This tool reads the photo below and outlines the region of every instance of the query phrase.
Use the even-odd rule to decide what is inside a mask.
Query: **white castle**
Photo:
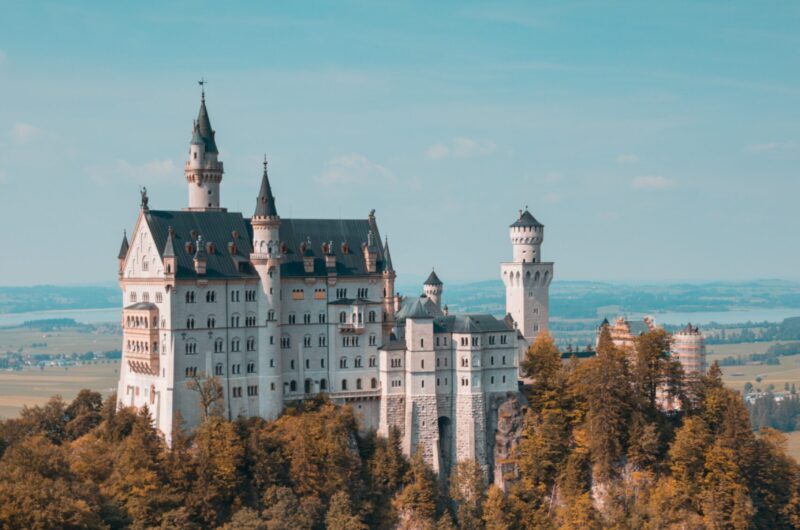
[[[480,314],[451,315],[442,305],[443,283],[432,272],[420,297],[404,298],[395,293],[395,278],[388,242],[382,243],[374,211],[365,219],[286,219],[279,216],[265,161],[255,209],[250,219],[221,207],[220,190],[223,170],[203,95],[185,167],[189,196],[189,206],[179,211],[150,209],[146,190],[130,241],[124,236],[119,255],[119,276],[123,297],[123,356],[117,393],[121,406],[149,407],[155,423],[169,441],[177,412],[190,430],[202,420],[198,394],[186,387],[193,378],[215,376],[224,389],[224,414],[231,419],[241,416],[278,417],[286,404],[325,392],[335,402],[352,406],[364,427],[386,435],[392,427],[400,430],[407,455],[421,450],[432,467],[443,474],[458,459],[476,459],[488,472],[494,465],[494,437],[500,405],[518,393],[518,366],[528,344],[548,323],[548,287],[552,279],[553,264],[540,261],[544,228],[526,209],[509,228],[514,260],[500,266],[506,290],[506,319]]]

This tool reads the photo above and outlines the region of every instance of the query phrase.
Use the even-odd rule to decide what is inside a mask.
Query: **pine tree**
[[[489,487],[483,507],[483,519],[486,530],[512,530],[518,526],[511,512],[511,509],[504,493],[501,489],[494,485]]]
[[[615,473],[615,467],[624,453],[627,443],[628,422],[631,413],[632,391],[626,356],[613,345],[608,326],[603,326],[598,341],[597,356],[589,361],[588,380],[585,387],[587,404],[586,425],[587,435],[593,467],[593,475],[600,480],[607,479]]]
[[[553,338],[548,332],[544,331],[538,335],[527,351],[524,359],[521,364],[521,371],[524,376],[533,380],[528,397],[532,409],[537,412],[541,411],[548,403],[554,399],[553,393],[562,390],[562,375],[561,354],[555,345]]]
[[[367,526],[362,522],[358,516],[353,513],[350,503],[350,499],[346,492],[340,491],[332,496],[326,518],[326,528],[329,530],[366,530]]]
[[[715,529],[727,529],[742,530],[749,528],[754,510],[746,484],[746,478],[741,472],[736,462],[737,456],[733,450],[720,443],[714,443],[706,455],[705,468],[705,476],[702,482],[700,497],[704,521],[707,527]]]
[[[422,452],[418,450],[413,456],[408,474],[407,484],[398,495],[395,501],[395,505],[400,517],[401,526],[407,527],[433,525],[436,519],[436,512],[438,501],[438,490],[435,476],[432,470],[428,467],[423,458]]]
[[[451,474],[449,491],[450,497],[456,506],[456,518],[461,529],[478,529],[481,525],[482,510],[484,497],[486,489],[486,482],[483,470],[475,460],[465,460],[459,462],[454,466]]]

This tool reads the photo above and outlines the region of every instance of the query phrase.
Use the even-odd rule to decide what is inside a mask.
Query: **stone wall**
[[[406,409],[406,435],[404,439],[406,443],[406,453],[412,455],[421,450],[425,461],[438,473],[442,467],[440,457],[438,423],[436,395],[424,395],[409,397],[409,405]]]
[[[405,395],[382,395],[379,407],[380,421],[379,434],[388,438],[390,428],[394,427],[398,429],[402,437],[405,433]]]

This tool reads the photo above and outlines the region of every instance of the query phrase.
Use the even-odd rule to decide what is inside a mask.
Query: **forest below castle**
[[[87,389],[69,404],[56,397],[43,406],[26,408],[20,416],[0,423],[0,528],[59,528],[390,529],[591,529],[595,528],[638,529],[779,529],[800,527],[800,465],[785,454],[783,435],[769,428],[754,433],[741,395],[724,387],[716,364],[703,379],[685,384],[679,365],[666,356],[668,336],[659,329],[639,337],[634,359],[613,346],[606,328],[601,334],[595,358],[564,363],[550,336],[542,334],[528,352],[522,369],[533,383],[523,389],[527,405],[510,460],[505,489],[487,485],[484,471],[473,461],[460,462],[440,481],[419,457],[405,458],[395,431],[387,439],[360,431],[352,409],[333,404],[324,396],[289,407],[277,421],[241,417],[231,421],[221,415],[222,388],[214,378],[198,378],[189,383],[197,394],[204,420],[192,433],[176,428],[169,448],[152,424],[149,411],[117,408],[114,397],[105,400]],[[661,404],[665,395],[681,404],[680,411],[665,411]]]

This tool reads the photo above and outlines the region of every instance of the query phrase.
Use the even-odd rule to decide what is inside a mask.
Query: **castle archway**
[[[441,462],[441,468],[444,472],[444,476],[449,476],[449,472],[452,462],[452,435],[453,437],[452,421],[446,416],[438,417],[439,451]]]

